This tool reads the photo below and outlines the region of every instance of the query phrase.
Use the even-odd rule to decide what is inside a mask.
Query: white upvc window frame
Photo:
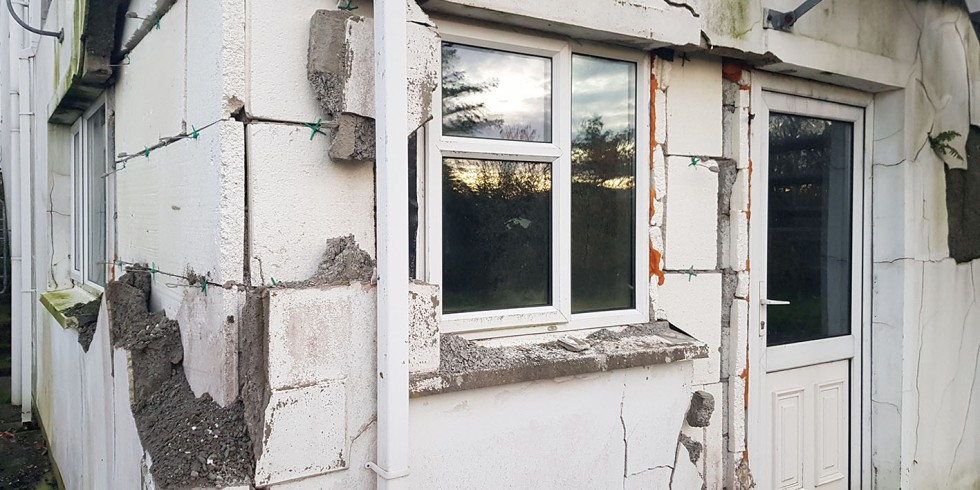
[[[106,179],[112,156],[108,99],[104,93],[73,123],[71,131],[71,152],[72,211],[71,222],[72,242],[71,246],[72,254],[70,276],[77,284],[96,293],[103,291],[104,286],[92,281],[88,273],[89,259],[88,254],[92,238],[89,208],[93,205],[91,201],[89,181],[91,177],[89,170],[92,163],[88,158],[87,123],[99,110],[103,111],[105,119],[104,143],[105,151],[105,169],[99,173],[99,178]],[[110,269],[107,264],[111,230],[110,205],[112,194],[108,181],[106,181],[106,199],[101,205],[105,207],[106,225],[105,239],[106,257],[102,258],[106,281],[110,280]]]
[[[418,181],[419,215],[417,275],[428,282],[442,285],[442,179],[443,157],[548,162],[552,164],[552,305],[448,314],[442,315],[441,332],[461,334],[469,338],[486,338],[593,328],[649,322],[649,222],[650,106],[649,93],[650,59],[644,52],[490,28],[443,20],[438,23],[443,41],[524,54],[550,57],[552,61],[552,142],[529,142],[442,136],[441,85],[437,90],[432,105],[432,119],[420,132]],[[635,63],[635,109],[636,141],[635,208],[634,308],[571,314],[571,185],[572,81],[571,70],[573,53]],[[441,48],[436,52],[441,66]]]

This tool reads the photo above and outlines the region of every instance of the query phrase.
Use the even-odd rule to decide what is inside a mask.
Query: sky
[[[528,126],[536,131],[538,141],[553,141],[551,133],[552,83],[552,62],[550,58],[461,45],[450,44],[456,51],[456,61],[453,68],[464,72],[470,83],[491,85],[486,91],[467,96],[459,102],[484,103],[487,118],[503,120],[503,125]],[[616,132],[635,127],[635,91],[636,65],[633,63],[575,54],[572,61],[572,129],[577,130],[583,120],[598,115],[602,117],[606,129]],[[500,138],[499,131],[493,128],[485,128],[473,136],[488,138]]]

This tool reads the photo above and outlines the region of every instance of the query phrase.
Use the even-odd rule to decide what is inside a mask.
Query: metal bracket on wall
[[[815,6],[821,2],[821,0],[806,0],[792,11],[784,12],[772,9],[764,9],[764,28],[771,29],[775,29],[787,32],[791,32],[794,25],[801,17]]]

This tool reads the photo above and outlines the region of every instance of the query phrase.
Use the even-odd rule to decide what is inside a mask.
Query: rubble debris
[[[180,375],[172,376],[133,413],[144,449],[150,453],[152,460],[151,473],[158,488],[197,488],[201,487],[247,485],[253,475],[251,443],[245,427],[243,403],[239,401],[221,409],[207,393],[199,398],[195,397],[182,371]]]
[[[149,300],[152,281],[149,270],[140,266],[130,268],[125,275],[105,286],[109,314],[111,339],[114,347],[128,349],[132,360],[133,412],[141,444],[150,456],[152,478],[158,488],[197,488],[248,485],[253,475],[254,461],[251,441],[246,429],[244,404],[240,400],[222,408],[207,394],[196,398],[183,371],[183,353],[179,325],[161,312],[149,312]]]
[[[323,258],[314,274],[306,280],[281,283],[283,287],[291,287],[302,288],[345,285],[355,282],[369,283],[375,281],[375,262],[368,253],[359,247],[353,235],[348,235],[327,239],[326,248]]]

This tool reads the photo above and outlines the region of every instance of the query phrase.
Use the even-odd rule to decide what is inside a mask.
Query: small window
[[[411,260],[416,276],[442,286],[443,332],[491,332],[488,336],[517,333],[606,326],[648,321],[648,155],[649,115],[637,107],[647,107],[649,62],[643,53],[443,22],[441,58],[442,78],[435,118],[420,133],[419,151],[411,151],[410,162],[419,162],[418,207],[418,235],[410,237],[420,260]]]
[[[108,212],[106,177],[109,166],[105,102],[100,102],[73,125],[72,144],[73,213],[73,250],[72,254],[73,276],[82,283],[103,288],[107,277],[107,258]]]

